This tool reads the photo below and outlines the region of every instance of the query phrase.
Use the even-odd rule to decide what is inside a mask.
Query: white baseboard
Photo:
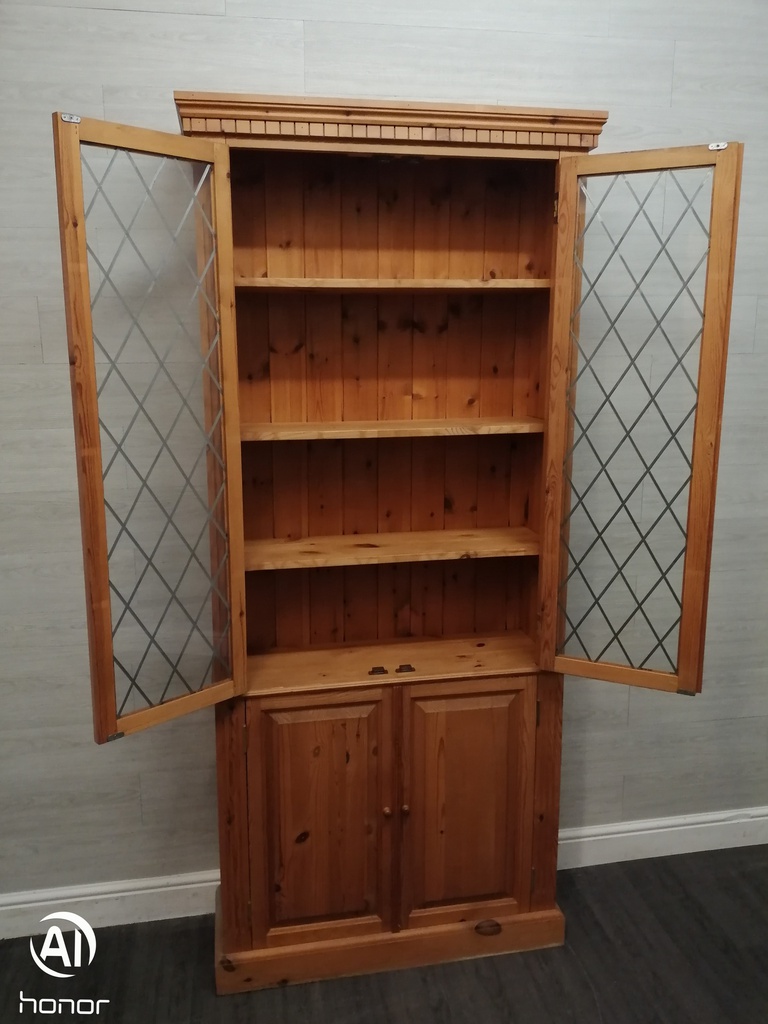
[[[49,925],[39,923],[43,917],[58,910],[67,910],[82,916],[96,929],[116,925],[213,913],[215,892],[219,882],[219,870],[199,872],[153,878],[136,879],[4,894],[0,894],[0,939],[44,933]]]
[[[768,843],[768,806],[719,812],[712,812],[584,827],[561,829],[559,835],[558,868],[565,869],[607,863]]]
[[[47,930],[40,922],[43,917],[58,910],[69,910],[82,916],[95,928],[148,921],[207,914],[213,912],[215,888],[219,883],[219,871],[210,871],[4,894],[0,894],[0,939],[38,934]],[[644,858],[768,843],[768,806],[737,810],[564,829],[560,831],[558,867],[563,869]]]

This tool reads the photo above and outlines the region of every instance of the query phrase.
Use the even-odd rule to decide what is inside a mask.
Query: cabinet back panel
[[[503,632],[520,629],[532,637],[535,629],[535,611],[537,558],[520,557],[385,565],[263,571],[246,574],[248,654],[263,653],[274,648],[326,647],[344,643],[363,643],[402,637],[444,637]]]
[[[243,422],[325,422],[371,420],[468,419],[493,416],[543,416],[542,369],[546,343],[549,297],[547,292],[478,294],[445,293],[337,294],[293,292],[270,295],[240,290],[237,301],[237,316],[241,418]]]
[[[470,160],[459,158],[430,159],[278,152],[258,153],[232,150],[232,191],[236,277],[274,277],[491,278],[545,278],[550,277],[555,161]]]
[[[362,439],[247,443],[242,449],[245,536],[247,540],[422,530],[529,526],[538,530],[541,448],[541,435],[462,435],[443,437]]]

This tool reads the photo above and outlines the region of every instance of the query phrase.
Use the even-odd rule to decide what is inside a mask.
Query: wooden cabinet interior
[[[522,631],[534,641],[543,421],[543,394],[553,222],[554,162],[418,158],[235,151],[231,163],[240,388],[247,598],[249,653],[380,642],[402,637],[462,637]]]
[[[510,949],[522,941],[531,910],[537,690],[535,654],[547,343],[556,161],[232,151],[232,180],[249,676],[247,781],[253,963],[238,957],[244,944],[223,940],[233,954],[217,972],[222,990],[268,984],[273,969],[288,977],[312,976],[303,947],[320,942],[323,964],[346,944],[353,965],[365,950],[369,965],[417,961],[440,929],[457,950],[491,942]],[[551,871],[537,926],[551,943],[562,937]],[[555,723],[550,758],[538,764],[540,780],[555,770],[560,736]],[[556,814],[556,799],[539,818]]]
[[[691,513],[698,560],[685,571],[706,585],[709,553],[699,542],[710,530],[742,147],[715,153],[703,148],[591,159],[604,113],[179,94],[175,95],[185,139],[79,119],[55,122],[69,339],[76,413],[81,501],[86,551],[96,730],[100,742],[215,702],[222,889],[217,904],[216,980],[220,992],[558,944],[565,928],[555,901],[563,670],[634,684],[686,690],[700,686],[700,661],[667,673],[560,652],[569,568],[568,506],[585,198],[578,185],[585,175],[698,167],[720,168],[714,186],[702,353],[702,393],[691,460],[695,493],[706,498],[706,514]],[[115,710],[112,637],[105,628],[111,581],[95,433],[99,417],[88,300],[84,206],[76,153],[81,142],[199,161],[192,180],[207,166],[214,184],[197,199],[197,272],[218,295],[219,311],[201,294],[204,408],[212,586],[212,635],[219,666],[206,688],[129,713]],[[699,591],[697,612],[680,629],[680,649],[702,650],[691,638],[707,604]]]

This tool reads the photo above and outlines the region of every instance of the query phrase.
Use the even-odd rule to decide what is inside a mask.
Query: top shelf
[[[252,277],[236,276],[235,283],[238,288],[277,290],[289,289],[320,290],[336,292],[426,291],[521,291],[550,289],[550,279],[538,278],[497,278],[485,280],[442,279],[332,278],[297,277]]]

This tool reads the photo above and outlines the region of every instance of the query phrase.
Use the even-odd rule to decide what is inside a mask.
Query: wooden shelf
[[[235,278],[235,285],[241,288],[275,290],[291,289],[320,290],[339,292],[355,291],[362,292],[405,291],[475,291],[498,290],[518,291],[536,289],[550,289],[550,279],[538,278],[500,278],[484,280],[450,279],[323,278],[295,277],[249,277],[239,276]]]
[[[245,570],[263,570],[409,562],[536,555],[540,552],[538,538],[530,529],[523,527],[453,530],[444,530],[306,537],[297,540],[287,539],[250,540],[245,542]]]
[[[544,428],[543,420],[530,417],[511,418],[499,417],[468,419],[444,419],[318,422],[268,423],[241,423],[241,440],[246,441],[275,441],[396,437],[416,437],[454,435],[496,435],[542,433]]]
[[[349,645],[298,650],[273,651],[248,657],[247,692],[252,694],[279,693],[300,689],[335,689],[362,684],[373,685],[410,683],[427,680],[465,679],[473,676],[486,677],[537,672],[534,644],[524,632],[517,630],[504,634],[478,635],[461,639],[411,638],[361,645]],[[414,671],[397,672],[398,667],[411,665]],[[386,668],[386,673],[369,674],[376,667]]]

